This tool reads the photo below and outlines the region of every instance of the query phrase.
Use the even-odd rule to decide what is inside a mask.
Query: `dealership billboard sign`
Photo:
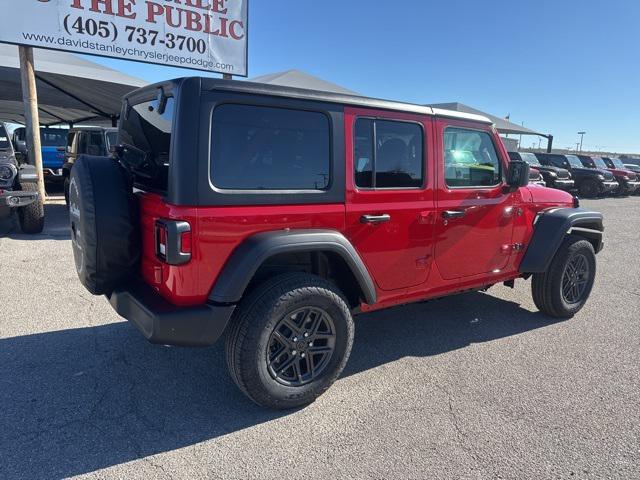
[[[1,0],[0,42],[87,54],[243,76],[247,76],[248,0]]]

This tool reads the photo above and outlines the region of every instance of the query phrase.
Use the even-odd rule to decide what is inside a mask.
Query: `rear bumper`
[[[236,305],[221,305],[207,304],[189,307],[178,307],[168,302],[153,289],[144,283],[136,282],[115,291],[108,297],[110,303],[117,313],[135,325],[150,343],[169,345],[203,347],[213,345],[223,333],[234,310]]]
[[[23,207],[35,202],[38,198],[38,194],[34,192],[28,191],[6,191],[0,190],[0,206],[6,206],[14,208]]]
[[[553,182],[553,186],[554,188],[563,190],[568,191],[574,188],[574,180],[568,179],[555,179]]]

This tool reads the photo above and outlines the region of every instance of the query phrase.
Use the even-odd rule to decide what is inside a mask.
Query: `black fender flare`
[[[255,234],[243,241],[234,251],[220,273],[208,298],[213,303],[236,303],[240,301],[247,286],[260,266],[269,258],[282,253],[297,253],[319,251],[325,251],[332,252],[338,255],[346,262],[357,281],[367,304],[373,305],[377,301],[375,285],[365,265],[355,249],[348,239],[338,231],[330,230],[280,230]]]
[[[573,233],[581,235],[588,239],[594,246],[596,254],[603,248],[603,217],[601,213],[580,208],[555,208],[539,213],[534,224],[534,231],[518,271],[525,274],[540,273],[547,271],[556,253],[566,236]]]

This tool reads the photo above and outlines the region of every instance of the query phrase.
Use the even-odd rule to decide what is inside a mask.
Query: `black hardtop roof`
[[[200,81],[202,90],[209,91],[224,91],[289,98],[347,105],[357,107],[371,108],[458,119],[487,124],[493,124],[490,119],[481,115],[442,109],[416,104],[337,93],[312,90],[292,87],[250,82],[246,81],[222,80],[203,77],[186,77],[146,86],[133,92],[124,98],[131,99],[139,96],[140,92],[161,88],[169,85],[178,86],[185,81],[196,79]]]

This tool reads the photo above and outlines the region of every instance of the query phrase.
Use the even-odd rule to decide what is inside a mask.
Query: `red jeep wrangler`
[[[484,290],[501,281],[511,286],[515,279],[532,277],[533,297],[538,308],[552,317],[571,317],[585,304],[593,285],[596,268],[595,255],[602,247],[602,214],[579,208],[577,200],[565,192],[544,188],[528,188],[529,168],[524,161],[511,161],[490,121],[483,117],[410,104],[242,82],[186,78],[142,88],[125,97],[114,157],[82,157],[71,172],[70,207],[74,256],[79,277],[90,293],[106,295],[117,313],[134,323],[152,343],[189,346],[210,346],[226,331],[226,356],[233,381],[256,403],[273,408],[290,408],[310,403],[336,380],[348,360],[354,335],[353,314],[473,290]]]

